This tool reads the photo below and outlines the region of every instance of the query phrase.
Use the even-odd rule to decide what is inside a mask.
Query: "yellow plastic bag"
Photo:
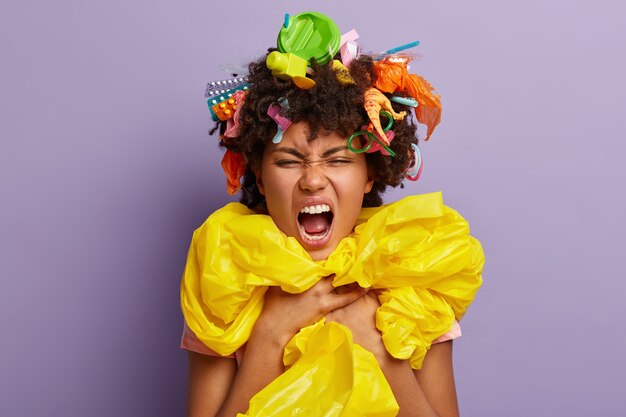
[[[251,399],[249,409],[245,416],[266,416],[270,415],[275,417],[299,415],[306,416],[371,416],[388,417],[395,416],[398,411],[398,405],[388,384],[373,354],[352,342],[351,332],[343,325],[336,323],[323,324],[323,320],[301,330],[286,347],[284,360],[287,370]]]
[[[336,274],[333,284],[337,286],[357,282],[363,287],[383,289],[379,297],[381,304],[376,315],[376,323],[386,348],[392,356],[401,359],[409,359],[412,367],[418,370],[432,341],[451,328],[454,319],[460,320],[482,282],[481,274],[484,258],[480,244],[470,236],[468,223],[455,211],[443,205],[440,192],[410,197],[382,207],[362,209],[353,234],[343,239],[327,260],[314,262],[294,238],[285,236],[274,224],[269,216],[255,214],[243,205],[232,203],[215,212],[194,234],[181,287],[181,305],[186,322],[199,339],[211,349],[225,356],[234,352],[246,342],[263,307],[263,297],[268,286],[279,286],[287,292],[298,293],[307,290],[322,277]],[[372,368],[373,364],[366,361],[361,348],[343,339],[341,343],[327,339],[350,331],[341,325],[342,332],[318,323],[319,330],[301,332],[291,341],[301,346],[312,344],[306,351],[318,353],[302,354],[294,363],[287,359],[294,356],[287,347],[285,357],[289,370],[253,398],[250,404],[251,416],[260,403],[277,405],[284,401],[286,386],[302,390],[298,395],[298,407],[308,407],[305,398],[311,398],[307,390],[321,390],[324,385],[281,385],[283,381],[298,377],[297,372],[313,373],[311,381],[328,384],[317,376],[330,373],[329,363],[315,346],[337,345],[336,353],[346,355],[351,348],[353,369]],[[352,384],[350,394],[356,398],[370,395],[361,391],[365,388],[377,390],[382,397],[377,397],[376,402],[387,404],[389,413],[393,410],[391,398],[385,397],[383,384],[375,377],[372,385]],[[263,411],[264,415],[278,415],[272,407]],[[337,406],[347,412],[347,404],[339,401]],[[317,359],[321,365],[309,369]],[[315,333],[315,341],[308,340]]]

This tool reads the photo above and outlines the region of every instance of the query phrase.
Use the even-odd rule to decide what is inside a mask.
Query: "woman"
[[[481,282],[482,253],[478,244],[467,233],[465,221],[431,195],[377,209],[382,204],[381,195],[388,185],[398,186],[419,161],[414,124],[403,116],[412,109],[401,105],[379,104],[389,112],[372,111],[372,88],[386,79],[379,72],[387,60],[377,63],[370,57],[360,56],[350,62],[349,68],[338,61],[322,63],[310,59],[307,81],[294,76],[282,77],[271,68],[272,49],[266,58],[250,65],[249,88],[235,95],[235,116],[220,124],[221,140],[227,151],[223,163],[233,192],[242,173],[242,206],[229,205],[215,213],[194,236],[181,291],[186,323],[182,346],[189,350],[189,416],[277,415],[358,415],[457,416],[458,411],[452,366],[452,339],[459,334],[455,316],[459,320]],[[417,119],[429,123],[429,136],[439,117],[433,117],[439,99],[428,91],[417,98],[423,108]],[[393,248],[372,256],[368,251],[374,241],[378,248],[390,243]],[[411,331],[396,332],[399,323],[410,323]],[[394,310],[398,303],[409,300],[409,307]],[[424,205],[423,216],[414,214]]]

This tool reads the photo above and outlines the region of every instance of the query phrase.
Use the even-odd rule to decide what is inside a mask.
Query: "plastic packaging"
[[[322,277],[335,273],[334,286],[357,282],[360,286],[384,289],[378,297],[381,304],[376,315],[376,325],[381,332],[386,349],[396,358],[410,360],[412,368],[419,369],[431,342],[451,328],[455,318],[460,320],[482,282],[481,273],[484,258],[480,243],[470,236],[468,224],[456,211],[444,206],[440,192],[410,197],[382,207],[362,209],[353,234],[343,239],[327,260],[314,262],[294,238],[285,236],[267,215],[255,214],[240,203],[232,203],[215,212],[194,234],[181,287],[181,306],[187,323],[199,339],[215,352],[227,356],[243,345],[249,337],[254,323],[262,311],[265,291],[269,285],[279,286],[286,292],[297,293],[308,289]],[[325,415],[395,415],[393,398],[376,363],[366,351],[352,343],[350,331],[343,326],[321,321],[297,334],[286,347],[284,361],[290,369],[251,399],[249,415],[292,415],[294,405],[309,410],[334,404]],[[357,404],[367,404],[364,410],[356,411]],[[375,404],[380,404],[386,409],[378,412]],[[302,415],[319,415],[313,411]],[[327,391],[329,398],[319,394]]]
[[[345,326],[335,323],[324,324],[323,320],[313,325],[305,328],[286,346],[284,360],[287,370],[251,399],[249,409],[244,416],[258,416],[289,417],[294,415],[311,416],[366,416],[389,417],[396,416],[399,408],[391,390],[373,354],[352,342],[352,335]]]

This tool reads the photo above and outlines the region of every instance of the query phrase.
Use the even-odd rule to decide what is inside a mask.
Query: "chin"
[[[305,249],[312,259],[313,261],[317,261],[326,260],[334,250],[336,246],[332,247],[310,250],[305,247]]]

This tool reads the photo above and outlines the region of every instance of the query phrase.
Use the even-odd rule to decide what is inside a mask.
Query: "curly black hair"
[[[243,177],[241,202],[250,208],[263,210],[264,200],[257,187],[253,170],[260,166],[265,145],[277,133],[277,123],[267,115],[267,107],[283,98],[287,99],[289,105],[282,113],[293,122],[307,122],[311,138],[317,137],[318,132],[335,132],[346,137],[359,130],[370,121],[364,107],[364,92],[372,87],[375,79],[371,57],[362,56],[351,63],[349,71],[356,84],[342,84],[330,64],[322,65],[312,62],[310,66],[313,71],[316,84],[312,89],[301,89],[290,80],[282,80],[272,75],[266,64],[266,56],[250,64],[248,81],[250,85],[244,104],[239,112],[239,129],[237,138],[222,138],[220,145],[234,152],[243,154],[247,167]],[[407,117],[394,122],[393,129],[395,136],[389,147],[396,153],[394,157],[384,155],[379,152],[365,153],[369,172],[373,173],[374,181],[371,191],[364,196],[363,207],[373,207],[382,205],[382,195],[388,186],[396,187],[401,185],[413,154],[411,144],[417,144],[416,125],[408,115],[412,114],[407,107],[393,102],[394,111],[407,111]],[[225,131],[226,123],[221,122],[210,133],[219,128],[221,134]],[[268,54],[275,50],[269,49]]]

